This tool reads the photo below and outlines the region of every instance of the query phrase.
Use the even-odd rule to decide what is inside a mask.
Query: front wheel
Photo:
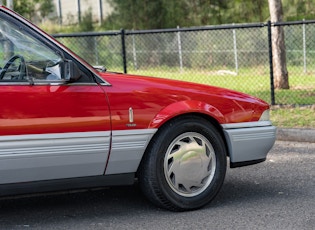
[[[225,177],[226,167],[226,152],[224,143],[220,134],[214,126],[208,121],[196,116],[187,116],[171,121],[163,126],[153,138],[147,149],[139,169],[139,181],[141,189],[147,198],[160,207],[176,211],[190,210],[199,208],[210,202],[218,192],[221,187]]]

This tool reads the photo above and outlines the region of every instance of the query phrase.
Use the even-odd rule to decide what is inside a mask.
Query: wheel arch
[[[182,101],[170,104],[157,113],[149,125],[149,128],[158,128],[160,127],[168,121],[183,115],[192,114],[199,114],[202,116],[209,117],[209,118],[214,120],[217,124],[222,124],[226,123],[225,117],[224,116],[220,111],[219,109],[207,103],[201,101],[191,100],[185,100],[187,101]]]
[[[197,118],[202,118],[211,123],[217,130],[220,134],[224,142],[227,154],[229,157],[229,150],[222,126],[220,124],[226,123],[224,115],[216,108],[210,104],[198,101],[188,100],[190,101],[183,101],[172,104],[166,107],[159,112],[150,123],[149,128],[157,128],[158,130],[156,134],[152,137],[150,142],[154,140],[154,136],[160,131],[162,127],[166,125],[173,120],[178,119],[189,116],[194,116]],[[148,148],[149,144],[147,147]]]

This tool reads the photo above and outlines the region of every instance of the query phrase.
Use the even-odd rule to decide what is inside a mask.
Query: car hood
[[[107,92],[112,93],[125,93],[127,100],[131,100],[134,94],[138,100],[153,101],[157,104],[159,104],[159,109],[182,102],[188,104],[193,102],[196,103],[204,103],[202,113],[208,105],[208,112],[210,107],[220,113],[216,118],[221,123],[231,123],[240,122],[257,121],[265,110],[269,108],[269,104],[262,100],[247,94],[228,89],[212,86],[190,82],[153,77],[142,76],[127,74],[104,72],[106,73],[100,73],[100,77],[110,84],[111,86],[107,88]],[[188,112],[193,112],[189,110]]]

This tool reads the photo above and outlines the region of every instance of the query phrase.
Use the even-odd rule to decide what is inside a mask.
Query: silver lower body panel
[[[255,161],[266,159],[268,153],[273,146],[275,142],[276,138],[276,127],[272,126],[273,125],[261,126],[257,125],[257,127],[253,126],[253,122],[249,127],[232,128],[228,128],[228,125],[224,127],[224,134],[226,139],[231,164],[235,163]]]
[[[103,132],[89,132],[67,133],[46,134],[24,135],[0,136],[0,184],[14,183],[47,180],[103,175],[109,151],[110,135],[108,130]]]

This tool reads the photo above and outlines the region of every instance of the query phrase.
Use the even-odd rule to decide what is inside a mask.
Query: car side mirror
[[[63,61],[64,79],[68,82],[73,82],[77,80],[81,77],[82,73],[78,66],[71,60],[65,60]]]

